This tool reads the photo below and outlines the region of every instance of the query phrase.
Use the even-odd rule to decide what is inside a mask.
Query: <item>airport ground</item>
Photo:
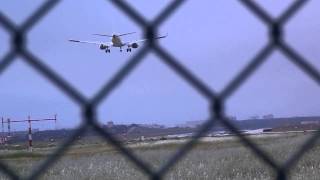
[[[242,145],[236,137],[231,136],[227,137],[211,137],[203,138],[199,144],[172,168],[171,168],[164,178],[168,179],[270,179],[274,179],[274,173],[271,168],[258,159],[249,149]],[[50,168],[43,174],[42,179],[148,179],[143,173],[114,148],[100,139],[90,140],[79,140]],[[289,134],[280,134],[258,135],[248,136],[256,144],[270,154],[276,162],[281,163],[287,159],[309,138],[312,133],[291,133]],[[155,169],[159,168],[165,162],[189,139],[181,139],[179,140],[167,140],[148,142],[141,142],[125,145],[129,148],[138,156]],[[28,152],[22,149],[1,150],[0,158],[7,163],[21,175],[26,176],[30,171],[41,163],[56,147],[51,145],[47,146],[44,144],[38,144],[38,148],[34,148],[34,152]],[[291,171],[290,175],[291,179],[318,179],[320,176],[320,143],[318,143],[312,148],[306,154]],[[6,179],[2,174],[1,179]]]

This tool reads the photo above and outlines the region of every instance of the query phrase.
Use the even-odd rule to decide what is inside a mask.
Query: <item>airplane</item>
[[[108,35],[106,34],[92,34],[98,36],[110,37],[111,38],[111,42],[101,42],[87,41],[83,41],[79,40],[69,39],[70,42],[83,43],[99,45],[99,47],[101,50],[105,50],[106,53],[110,53],[110,47],[118,47],[120,48],[120,52],[122,52],[122,47],[128,46],[127,47],[126,51],[129,52],[131,52],[131,48],[138,48],[140,43],[150,40],[151,39],[145,39],[137,40],[129,42],[124,42],[121,40],[121,36],[123,36],[133,34],[137,32],[129,32],[131,33],[117,34]],[[167,35],[163,36],[156,37],[153,39],[158,39],[165,38],[168,36]]]

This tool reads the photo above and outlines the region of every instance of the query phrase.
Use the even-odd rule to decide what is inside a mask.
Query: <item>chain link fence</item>
[[[48,0],[42,5],[24,22],[20,25],[16,25],[6,16],[0,11],[0,26],[6,30],[10,35],[11,39],[11,49],[0,61],[0,73],[3,73],[15,60],[17,56],[22,57],[22,60],[29,64],[49,81],[57,87],[67,96],[77,103],[82,110],[82,123],[72,136],[67,139],[61,146],[27,177],[19,177],[16,172],[9,168],[5,163],[0,161],[0,170],[4,173],[11,179],[38,179],[56,161],[57,161],[72,144],[78,136],[83,135],[87,129],[92,128],[108,142],[115,147],[151,179],[162,179],[169,169],[173,166],[193,148],[198,141],[198,139],[206,133],[218,122],[222,124],[239,137],[240,141],[251,150],[254,155],[272,168],[277,174],[276,179],[287,179],[290,170],[305,153],[313,146],[320,135],[320,131],[316,133],[307,141],[283,164],[278,164],[266,153],[245,136],[239,133],[237,129],[228,119],[224,114],[224,105],[226,101],[248,78],[254,74],[255,70],[265,62],[270,54],[275,50],[279,50],[293,63],[317,83],[320,84],[320,74],[303,56],[299,54],[283,40],[284,34],[284,26],[309,0],[296,0],[277,18],[273,18],[261,7],[257,5],[254,1],[246,0],[239,0],[252,14],[262,21],[269,30],[269,40],[266,44],[237,76],[220,92],[214,92],[204,83],[198,79],[173,56],[166,51],[158,44],[152,40],[157,35],[157,31],[163,22],[165,22],[177,9],[181,8],[185,0],[177,0],[173,1],[160,13],[151,21],[147,20],[137,12],[129,5],[123,1],[117,0],[110,0],[114,7],[119,9],[144,30],[145,38],[151,39],[146,46],[142,47],[113,77],[110,81],[105,84],[96,94],[92,99],[85,98],[78,90],[74,88],[58,74],[42,63],[41,59],[37,57],[30,51],[26,47],[26,37],[28,33],[48,12],[52,11],[57,4],[63,2],[59,0]],[[193,138],[185,144],[158,170],[154,170],[133,154],[129,149],[125,147],[109,132],[99,126],[96,117],[96,110],[103,100],[134,70],[136,66],[144,60],[145,55],[152,51],[159,57],[159,59],[180,76],[199,93],[210,102],[211,117],[203,124]]]

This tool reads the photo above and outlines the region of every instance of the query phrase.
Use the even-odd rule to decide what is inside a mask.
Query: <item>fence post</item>
[[[8,129],[8,138],[11,137],[11,131],[10,122],[10,118],[7,119],[8,127],[7,125]]]
[[[1,120],[2,124],[2,135],[3,137],[4,129],[4,124],[3,120],[4,122],[3,116]]]
[[[57,114],[54,115],[55,126],[55,130],[57,130]]]
[[[1,120],[2,126],[1,140],[2,143],[6,142],[5,141],[4,135],[5,137],[4,132],[4,119],[2,116]]]
[[[29,115],[28,118],[28,122],[29,126],[28,133],[28,139],[29,151],[32,152],[32,132],[31,127],[32,129],[31,124],[31,119]]]

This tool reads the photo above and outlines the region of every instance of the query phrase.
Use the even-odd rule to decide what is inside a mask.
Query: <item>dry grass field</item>
[[[172,180],[179,179],[274,179],[274,174],[270,168],[258,159],[245,147],[241,144],[237,138],[230,137],[226,138],[205,138],[186,156],[173,167],[165,177]],[[136,179],[147,179],[147,176],[142,173],[120,153],[106,143],[84,144],[76,144],[41,177],[44,179]],[[278,163],[283,162],[311,135],[299,134],[281,135],[253,136],[250,138],[267,152],[271,154]],[[173,141],[165,141],[128,145],[134,152],[154,168],[160,167],[185,141],[181,140]],[[31,153],[19,150],[11,151],[1,151],[0,158],[5,161],[18,172],[22,175],[28,174],[31,169],[34,168],[48,155],[52,148],[40,148]],[[291,179],[319,179],[320,175],[320,142],[305,155],[291,173]],[[6,179],[2,175],[0,179]]]

